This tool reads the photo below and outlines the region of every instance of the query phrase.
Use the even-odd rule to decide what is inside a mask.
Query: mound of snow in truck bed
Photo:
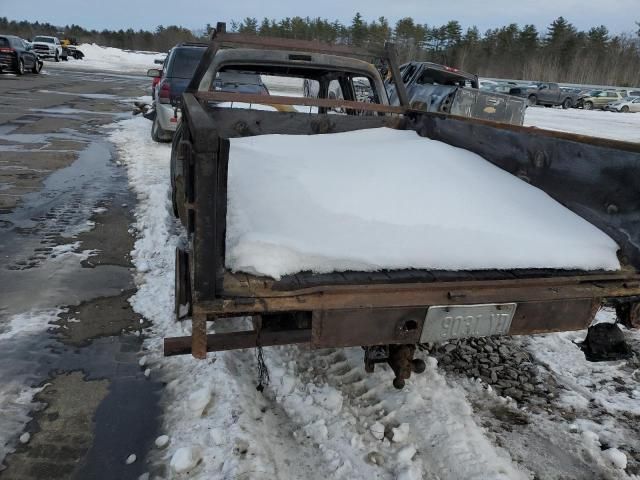
[[[601,231],[561,205],[544,193],[468,151],[418,136],[415,132],[380,128],[337,134],[304,136],[270,135],[232,139],[229,164],[226,263],[229,269],[279,278],[284,275],[308,270],[321,273],[346,270],[371,271],[386,269],[421,268],[453,270],[530,268],[604,269],[619,269],[616,243]]]

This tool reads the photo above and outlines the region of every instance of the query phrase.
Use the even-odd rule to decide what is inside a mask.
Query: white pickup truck
[[[62,46],[60,41],[57,37],[49,36],[35,36],[32,42],[34,52],[36,52],[40,58],[52,58],[57,62],[61,60],[67,60],[67,56]]]

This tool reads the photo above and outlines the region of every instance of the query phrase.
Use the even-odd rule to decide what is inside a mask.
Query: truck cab
[[[400,66],[400,73],[412,108],[428,112],[443,113],[471,118],[477,118],[518,125],[523,125],[526,103],[508,95],[493,91],[479,90],[479,81],[477,75],[465,72],[455,68],[430,62],[410,62]],[[397,87],[388,77],[385,81],[391,104],[398,105]]]

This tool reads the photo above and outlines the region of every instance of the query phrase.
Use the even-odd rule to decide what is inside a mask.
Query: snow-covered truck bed
[[[335,78],[328,61],[338,73],[360,68],[359,75],[375,77],[378,73],[346,58],[317,54],[317,44],[277,40],[257,58],[255,50],[218,51],[224,39],[214,40],[183,100],[184,119],[174,146],[174,205],[189,234],[188,246],[176,253],[176,316],[192,316],[192,336],[165,339],[165,355],[190,353],[203,359],[208,351],[302,343],[317,347],[364,346],[366,368],[386,360],[396,373],[396,387],[422,366],[412,358],[416,344],[476,336],[527,334],[585,328],[602,305],[615,305],[622,322],[634,326],[640,315],[640,186],[640,145],[414,111],[405,107],[389,107],[380,90],[374,103],[363,103],[350,99],[270,97],[268,103],[314,107],[313,113],[225,108],[221,102],[264,103],[254,95],[219,92],[209,86],[225,65],[241,66],[261,74],[278,72],[300,77],[312,71]],[[251,316],[253,329],[207,335],[207,322]],[[398,71],[389,55],[392,73]],[[380,75],[370,81],[375,89]]]

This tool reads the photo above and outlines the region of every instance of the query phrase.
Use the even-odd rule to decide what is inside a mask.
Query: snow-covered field
[[[377,368],[375,374],[364,374],[360,348],[313,351],[303,347],[265,348],[265,360],[272,380],[263,393],[256,392],[256,360],[254,351],[239,351],[210,354],[205,362],[186,357],[162,358],[162,337],[189,334],[190,322],[177,323],[172,320],[174,247],[182,240],[179,227],[172,218],[169,196],[169,146],[153,143],[149,137],[150,122],[137,118],[120,122],[110,136],[128,170],[130,183],[138,198],[135,229],[139,232],[133,253],[138,291],[132,300],[133,308],[153,322],[146,344],[145,366],[168,383],[163,398],[165,436],[158,438],[158,448],[153,455],[154,473],[164,478],[229,479],[318,479],[333,478],[356,479],[615,479],[638,478],[640,443],[640,383],[637,360],[589,364],[573,340],[585,338],[582,332],[508,340],[545,373],[548,386],[554,385],[543,410],[500,396],[481,380],[443,372],[434,357],[421,353],[428,365],[425,373],[412,377],[403,391],[392,389],[389,369]],[[638,352],[640,334],[625,332]]]
[[[544,129],[570,132],[583,135],[635,142],[640,142],[640,113],[621,113],[596,110],[589,111],[580,109],[571,109],[565,110],[558,108],[533,107],[527,109],[525,120],[525,126],[533,126]]]
[[[82,44],[77,47],[85,56],[80,60],[76,60],[70,57],[68,61],[55,62],[51,60],[45,61],[44,71],[48,68],[58,68],[82,70],[98,70],[125,73],[131,73],[144,74],[149,68],[157,68],[160,66],[153,63],[155,59],[161,59],[165,57],[166,53],[121,50],[117,48],[100,46],[96,44]]]

